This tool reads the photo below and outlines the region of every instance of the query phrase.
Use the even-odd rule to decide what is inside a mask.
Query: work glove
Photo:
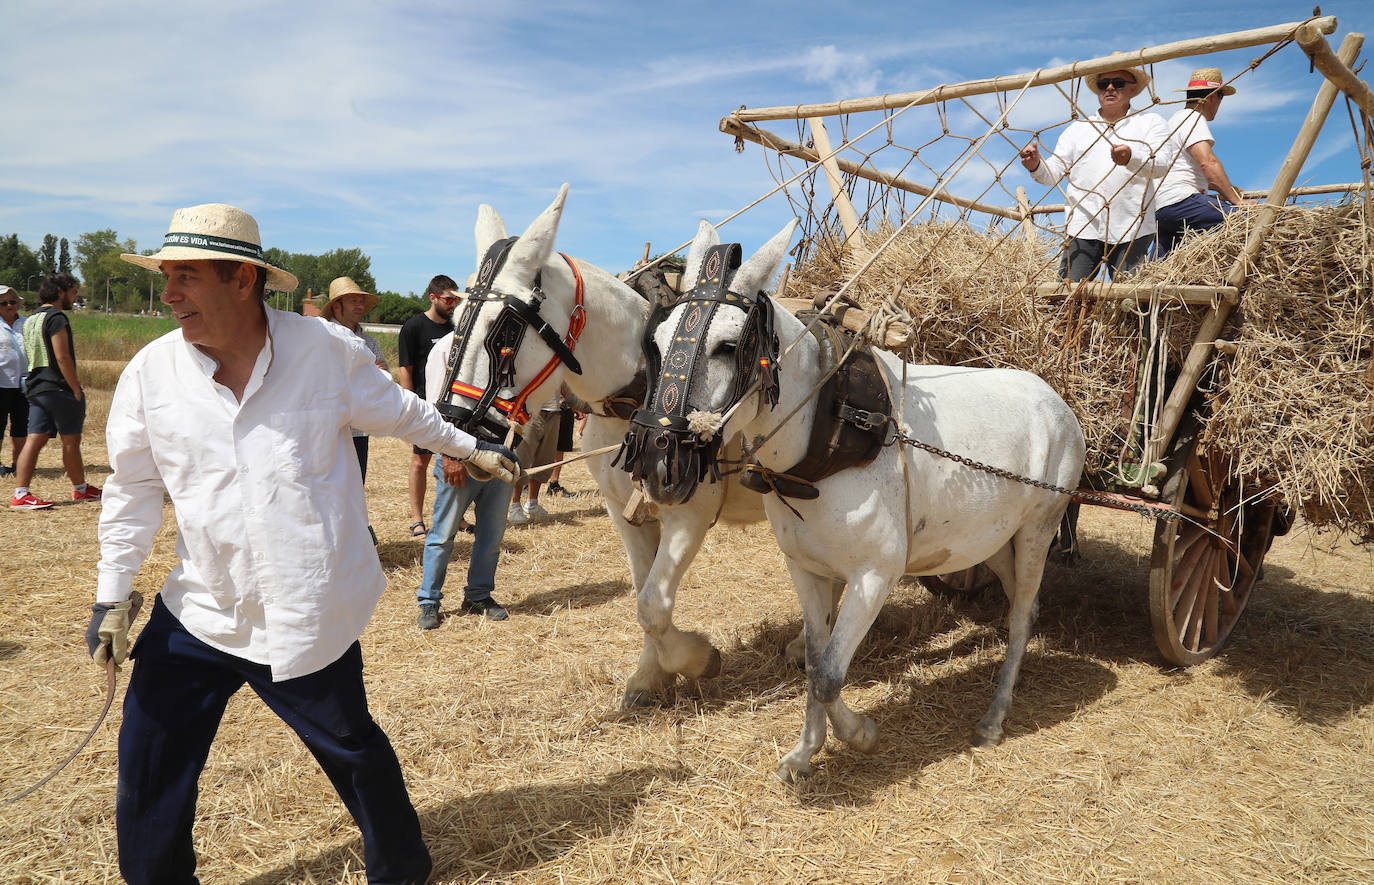
[[[116,665],[120,665],[127,659],[129,650],[129,629],[141,606],[143,596],[134,590],[126,601],[115,604],[96,603],[92,607],[92,617],[85,633],[85,638],[90,654],[97,663],[103,665],[112,657]]]
[[[493,477],[512,484],[517,483],[522,471],[521,462],[512,450],[503,445],[477,440],[474,452],[465,461],[470,472],[478,479]]]

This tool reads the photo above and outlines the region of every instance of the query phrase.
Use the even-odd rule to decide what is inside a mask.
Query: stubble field
[[[362,640],[372,712],[393,740],[437,866],[433,882],[987,882],[1370,882],[1374,877],[1374,564],[1371,552],[1299,528],[1274,544],[1262,586],[1223,655],[1189,671],[1167,669],[1155,651],[1146,610],[1150,524],[1133,515],[1084,508],[1085,561],[1047,569],[1040,616],[1001,747],[971,752],[966,738],[987,705],[1004,648],[1003,599],[945,600],[907,583],[895,591],[851,668],[847,700],[880,724],[879,752],[866,757],[832,740],[819,755],[816,777],[790,788],[772,775],[800,729],[805,680],[781,655],[801,622],[780,555],[765,525],[713,531],[679,594],[676,623],[708,632],[725,655],[720,678],[680,689],[663,707],[623,716],[617,706],[642,641],[623,552],[585,469],[574,464],[563,479],[580,496],[546,501],[554,520],[507,531],[495,594],[512,616],[498,624],[456,613],[456,586],[440,630],[421,633],[414,624],[421,540],[409,538],[404,476],[409,446],[374,438],[366,493],[389,585]],[[0,611],[0,800],[32,784],[74,747],[101,707],[105,681],[82,644],[97,559],[95,506],[66,504],[42,513],[0,512],[4,602]],[[363,883],[358,831],[308,752],[250,691],[233,699],[202,779],[196,836],[202,882]],[[41,792],[0,809],[0,882],[118,882],[113,813],[121,674],[115,708],[86,751]],[[82,366],[92,397],[84,453],[94,483],[108,475],[102,429],[117,364]],[[174,559],[171,506],[138,586],[150,598]],[[44,452],[34,490],[49,497],[69,497],[54,441]],[[471,538],[460,534],[450,581],[460,580]]]

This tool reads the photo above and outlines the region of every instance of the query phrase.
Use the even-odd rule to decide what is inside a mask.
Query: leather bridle
[[[474,283],[467,288],[464,302],[455,324],[454,339],[449,355],[443,390],[435,406],[449,422],[479,438],[504,444],[509,426],[523,426],[529,419],[525,400],[562,364],[577,375],[583,371],[573,352],[586,323],[584,281],[572,257],[559,253],[568,265],[575,280],[574,302],[566,337],[560,337],[539,312],[546,298],[541,286],[541,274],[535,274],[530,302],[515,294],[496,292],[491,286],[518,238],[510,237],[494,243],[485,254]],[[475,322],[487,303],[501,302],[501,310],[481,343],[489,358],[487,383],[481,388],[458,380]],[[511,397],[500,397],[500,390],[514,388],[514,364],[527,329],[533,329],[554,354],[534,378]]]
[[[737,346],[734,377],[728,401],[720,407],[723,414],[739,402],[757,379],[770,406],[776,406],[778,390],[777,360],[779,348],[770,301],[761,293],[746,295],[729,290],[741,262],[740,244],[722,244],[711,248],[704,254],[697,282],[676,303],[655,308],[646,327],[642,344],[648,366],[649,389],[644,405],[631,416],[631,426],[616,460],[637,480],[642,480],[658,459],[667,459],[667,483],[698,482],[709,475],[712,482],[720,479],[718,459],[722,438],[718,432],[705,440],[691,427],[688,394],[695,375],[705,363],[704,352],[710,327],[721,305],[732,305],[746,312],[744,326]],[[660,353],[655,337],[656,330],[679,305],[684,308],[665,352]]]

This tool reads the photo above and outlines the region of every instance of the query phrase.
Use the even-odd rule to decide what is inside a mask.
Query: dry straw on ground
[[[1252,480],[1254,490],[1273,487],[1314,525],[1341,528],[1362,539],[1374,538],[1374,513],[1369,490],[1374,482],[1374,377],[1369,376],[1374,347],[1374,233],[1359,205],[1284,208],[1251,272],[1240,308],[1222,334],[1237,344],[1235,356],[1218,354],[1199,388],[1208,399],[1204,443],[1236,456],[1236,473]],[[1163,350],[1168,373],[1178,370],[1204,310],[1165,303],[1130,304],[1035,298],[1034,285],[1055,278],[1058,258],[1043,240],[1028,243],[1015,233],[978,231],[959,223],[933,222],[909,226],[855,283],[850,293],[868,308],[892,298],[911,316],[917,334],[905,357],[923,363],[1024,368],[1040,375],[1061,393],[1080,418],[1089,446],[1088,470],[1098,472],[1138,459],[1144,422],[1154,423],[1166,386],[1142,380],[1161,366],[1151,352]],[[1222,285],[1255,222],[1254,212],[1236,212],[1217,230],[1188,237],[1166,260],[1145,263],[1132,278],[1160,283]],[[793,295],[837,290],[890,234],[891,230],[866,231],[860,244],[841,264],[832,250],[820,249],[794,275]]]
[[[409,537],[404,483],[409,446],[374,438],[366,495],[389,585],[362,640],[372,710],[396,746],[442,885],[458,883],[871,883],[1374,882],[1374,562],[1369,551],[1299,531],[1276,542],[1255,600],[1220,658],[1186,672],[1161,667],[1144,609],[1150,522],[1089,507],[1082,522],[1086,559],[1076,570],[1050,566],[1038,622],[1001,748],[971,753],[966,738],[988,703],[1004,649],[1001,598],[947,601],[906,583],[896,590],[855,659],[845,697],[882,729],[878,753],[866,757],[832,741],[819,753],[817,777],[797,788],[783,787],[771,773],[801,727],[804,681],[781,654],[800,622],[795,597],[767,527],[713,531],[683,584],[676,621],[707,632],[725,653],[720,678],[681,689],[665,706],[621,717],[617,705],[641,644],[623,551],[584,468],[573,464],[563,481],[584,495],[547,501],[554,521],[507,532],[496,591],[512,618],[499,624],[457,614],[450,595],[441,629],[423,634],[414,625],[421,543]],[[96,509],[66,504],[45,513],[0,512],[6,603],[0,613],[0,798],[35,781],[76,743],[102,701],[103,680],[81,643],[94,583]],[[313,759],[251,692],[233,699],[203,777],[195,835],[202,882],[259,884],[364,882],[357,831]],[[90,748],[40,794],[0,810],[0,882],[102,885],[118,881],[113,819],[118,705]],[[102,432],[109,391],[94,392],[85,450],[96,483],[108,472]],[[170,508],[138,588],[153,593],[175,559]],[[41,459],[36,490],[60,497],[66,492],[54,444]],[[453,574],[459,581],[472,541],[460,535]]]

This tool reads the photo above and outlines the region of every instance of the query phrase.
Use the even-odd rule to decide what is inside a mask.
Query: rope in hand
[[[117,667],[112,656],[106,660],[106,698],[102,709],[95,722],[76,748],[49,773],[36,783],[18,795],[0,802],[0,806],[10,805],[23,799],[41,788],[58,774],[84,750],[103,722],[111,707],[114,698]]]

